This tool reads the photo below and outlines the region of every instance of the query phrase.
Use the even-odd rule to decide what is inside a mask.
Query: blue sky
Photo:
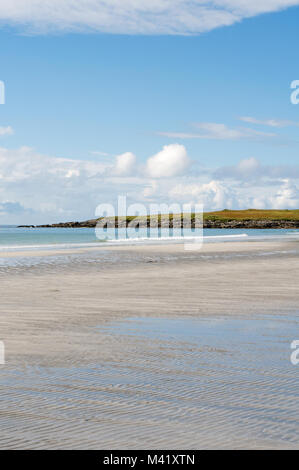
[[[119,193],[126,193],[132,201],[157,201],[204,202],[206,209],[236,208],[249,206],[299,208],[299,193],[298,189],[299,107],[290,103],[290,83],[299,78],[297,51],[299,6],[280,11],[280,2],[273,0],[273,12],[260,15],[254,11],[228,26],[204,27],[204,32],[188,34],[184,29],[177,34],[169,34],[161,20],[152,19],[152,12],[144,11],[138,25],[147,20],[159,25],[159,35],[147,30],[132,34],[130,25],[111,21],[105,26],[66,24],[61,28],[61,19],[46,20],[46,12],[32,10],[31,18],[16,18],[0,6],[0,79],[5,83],[6,101],[0,110],[0,223],[47,222],[90,217],[98,203],[112,199]],[[230,15],[239,0],[217,3],[233,5]],[[99,13],[102,4],[101,0],[93,2]],[[159,170],[149,170],[149,158]],[[73,2],[63,2],[70,8]],[[203,19],[195,26],[200,29]],[[129,4],[128,13],[134,14]]]

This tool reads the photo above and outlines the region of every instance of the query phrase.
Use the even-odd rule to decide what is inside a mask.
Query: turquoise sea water
[[[118,244],[135,243],[179,242],[183,240],[183,237],[190,238],[196,238],[201,236],[201,231],[197,230],[185,229],[183,233],[180,229],[168,230],[160,230],[156,229],[149,234],[147,229],[118,229],[120,230],[108,229],[105,233],[99,234],[97,238],[94,228],[19,228],[12,226],[0,226],[0,251],[28,248],[33,249],[43,247],[52,248],[73,246],[71,247],[94,246],[103,243],[114,243]],[[246,230],[240,229],[206,229],[202,232],[206,242],[225,241],[244,241],[268,239],[299,239],[299,230],[275,229],[257,229]]]

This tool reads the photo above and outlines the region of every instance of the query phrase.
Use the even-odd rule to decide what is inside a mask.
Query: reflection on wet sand
[[[298,448],[298,366],[291,365],[291,341],[298,339],[298,254],[296,244],[228,244],[211,247],[202,253],[186,254],[181,247],[118,248],[67,257],[60,264],[44,258],[42,263],[31,265],[14,264],[1,271],[1,297],[0,340],[4,340],[6,348],[6,366],[0,366],[0,402],[1,448],[95,448]]]

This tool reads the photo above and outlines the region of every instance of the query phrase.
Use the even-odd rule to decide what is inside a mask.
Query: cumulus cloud
[[[253,157],[241,160],[236,166],[220,168],[216,171],[194,173],[188,170],[190,162],[185,146],[177,144],[164,146],[161,151],[148,158],[144,168],[138,164],[135,155],[129,152],[120,155],[113,161],[100,161],[78,160],[52,157],[40,154],[27,147],[16,149],[0,148],[0,224],[11,223],[47,223],[71,220],[81,220],[94,217],[97,205],[105,202],[116,204],[118,194],[126,194],[130,203],[148,202],[187,203],[202,203],[206,211],[227,208],[299,208],[299,168],[266,166]]]
[[[13,212],[5,210],[5,214],[11,214],[10,218],[4,216],[4,210],[2,210],[0,223],[30,223],[41,222],[50,220],[57,221],[72,217],[81,210],[93,216],[93,206],[97,203],[97,194],[100,182],[109,169],[102,162],[85,161],[57,158],[39,154],[29,147],[22,147],[18,149],[10,149],[0,148],[0,202],[7,201],[17,201],[26,208],[26,213],[14,213],[14,220],[12,220]],[[107,189],[103,181],[100,188]],[[32,213],[32,218],[28,217]]]
[[[129,152],[126,152],[116,157],[116,162],[113,170],[115,175],[120,176],[126,176],[131,175],[135,167],[136,161],[136,157],[133,153]]]
[[[0,137],[3,136],[8,135],[12,135],[14,132],[12,127],[10,126],[3,127],[3,126],[1,127],[0,125]]]
[[[163,147],[163,150],[154,155],[147,160],[146,167],[146,174],[152,178],[173,177],[177,175],[182,174],[188,168],[190,164],[190,160],[187,154],[186,148],[182,145],[178,144],[171,144]]]
[[[190,204],[203,204],[205,211],[214,210],[220,210],[225,208],[232,209],[246,209],[250,208],[265,209],[294,209],[299,208],[299,189],[295,182],[286,179],[286,180],[277,181],[273,186],[257,186],[253,185],[245,186],[238,184],[230,184],[224,181],[213,180],[207,183],[200,183],[195,181],[190,184],[178,184],[169,189],[169,197],[173,200],[182,203],[186,202]]]
[[[299,191],[297,186],[293,183],[288,180],[285,180],[282,185],[274,196],[270,198],[270,205],[279,209],[283,209],[287,208],[291,209],[295,209],[299,207]]]
[[[114,202],[118,194],[127,194],[130,199],[135,202],[144,197],[160,197],[154,194],[157,190],[157,186],[153,178],[177,175],[186,168],[189,161],[186,150],[182,145],[165,146],[161,152],[149,158],[148,163],[149,172],[155,176],[149,179],[143,168],[137,165],[137,159],[133,153],[127,152],[116,157],[114,161],[75,160],[71,159],[52,157],[35,152],[32,148],[26,147],[15,149],[0,148],[0,202],[9,201],[19,201],[27,210],[20,213],[5,210],[3,205],[0,215],[0,223],[44,223],[66,220],[76,220],[94,217],[94,208],[101,202]],[[10,218],[6,217],[10,213]]]
[[[257,15],[281,10],[292,6],[299,5],[299,0],[159,0],[79,0],[53,0],[49,1],[39,0],[10,0],[9,2],[2,0],[0,4],[0,23],[14,25],[28,32],[39,33],[60,31],[64,32],[73,31],[131,34],[196,34],[208,31],[223,26],[227,26]]]
[[[298,186],[294,183],[287,179],[282,181],[280,186],[273,192],[267,195],[261,194],[252,197],[252,205],[249,207],[254,207],[260,209],[299,209],[299,191]]]
[[[191,184],[179,184],[173,187],[169,192],[169,196],[181,201],[187,201],[194,204],[196,203],[203,204],[205,210],[210,209],[214,210],[235,207],[237,202],[235,190],[221,183],[220,181],[213,180],[209,182],[202,184],[195,183]]]

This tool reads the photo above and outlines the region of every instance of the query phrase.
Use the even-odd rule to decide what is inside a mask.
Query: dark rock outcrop
[[[35,226],[31,225],[27,226],[20,226],[18,227],[35,228],[94,228],[99,223],[100,227],[119,228],[124,228],[130,226],[145,228],[150,226],[154,228],[158,227],[169,228],[195,227],[195,218],[185,221],[179,217],[156,216],[152,216],[150,221],[149,217],[133,217],[116,219],[112,218],[96,219],[92,219],[81,222],[70,222]],[[204,228],[222,229],[299,229],[299,220],[275,219],[228,219],[204,218]]]

